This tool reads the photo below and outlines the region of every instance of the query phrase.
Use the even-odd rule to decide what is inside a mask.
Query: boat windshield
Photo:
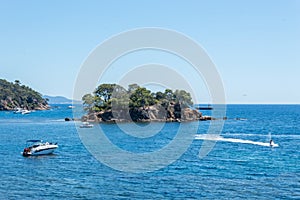
[[[25,142],[32,143],[42,142],[42,140],[28,140]]]

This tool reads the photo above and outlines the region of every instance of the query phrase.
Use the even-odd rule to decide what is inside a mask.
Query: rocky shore
[[[50,109],[50,106],[46,103],[36,103],[35,105],[27,106],[21,105],[11,99],[8,99],[4,100],[0,100],[0,110],[12,111],[17,109],[15,108],[19,108],[29,110],[46,110]]]

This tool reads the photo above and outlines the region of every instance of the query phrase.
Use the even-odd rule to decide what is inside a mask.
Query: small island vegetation
[[[21,85],[21,81],[17,80],[13,83],[7,81],[3,79],[0,79],[0,110],[13,110],[17,108],[25,109],[30,110],[44,110],[49,108],[48,104],[46,99],[42,98],[42,95],[36,91],[27,86],[23,85]]]
[[[116,84],[109,84],[105,83],[98,86],[92,94],[87,94],[82,97],[84,107],[88,114],[82,117],[82,121],[107,122],[123,122],[132,121],[136,122],[155,121],[187,121],[198,120],[202,117],[199,111],[192,109],[193,103],[190,93],[183,90],[177,90],[173,91],[169,88],[164,91],[153,92],[144,87],[134,84],[129,85],[128,89]]]

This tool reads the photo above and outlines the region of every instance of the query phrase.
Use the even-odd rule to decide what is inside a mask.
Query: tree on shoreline
[[[141,87],[136,84],[132,84],[128,86],[128,91],[121,86],[116,84],[109,84],[105,83],[98,86],[92,94],[87,94],[82,97],[84,107],[86,111],[91,112],[107,111],[113,108],[116,109],[128,109],[132,110],[141,108],[144,109],[149,106],[156,105],[160,105],[166,108],[171,104],[179,104],[183,107],[188,107],[193,105],[192,99],[190,93],[183,90],[176,90],[174,93],[171,89],[167,89],[163,92],[159,91],[154,93],[144,87]]]

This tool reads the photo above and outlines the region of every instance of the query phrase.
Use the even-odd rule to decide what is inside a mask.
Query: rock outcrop
[[[24,105],[20,104],[17,102],[13,100],[9,97],[8,98],[4,100],[0,100],[0,110],[4,110],[11,111],[17,109],[15,108],[20,108],[28,110],[46,110],[50,109],[50,106],[46,103],[37,103],[33,105]]]
[[[82,121],[103,122],[147,122],[152,121],[165,122],[163,121],[172,122],[191,121],[200,120],[202,116],[201,112],[194,110],[190,108],[181,108],[180,104],[173,104],[175,105],[170,105],[166,108],[160,105],[156,105],[150,106],[143,108],[123,109],[115,110],[111,109],[106,111],[94,112],[88,114],[82,117]]]

